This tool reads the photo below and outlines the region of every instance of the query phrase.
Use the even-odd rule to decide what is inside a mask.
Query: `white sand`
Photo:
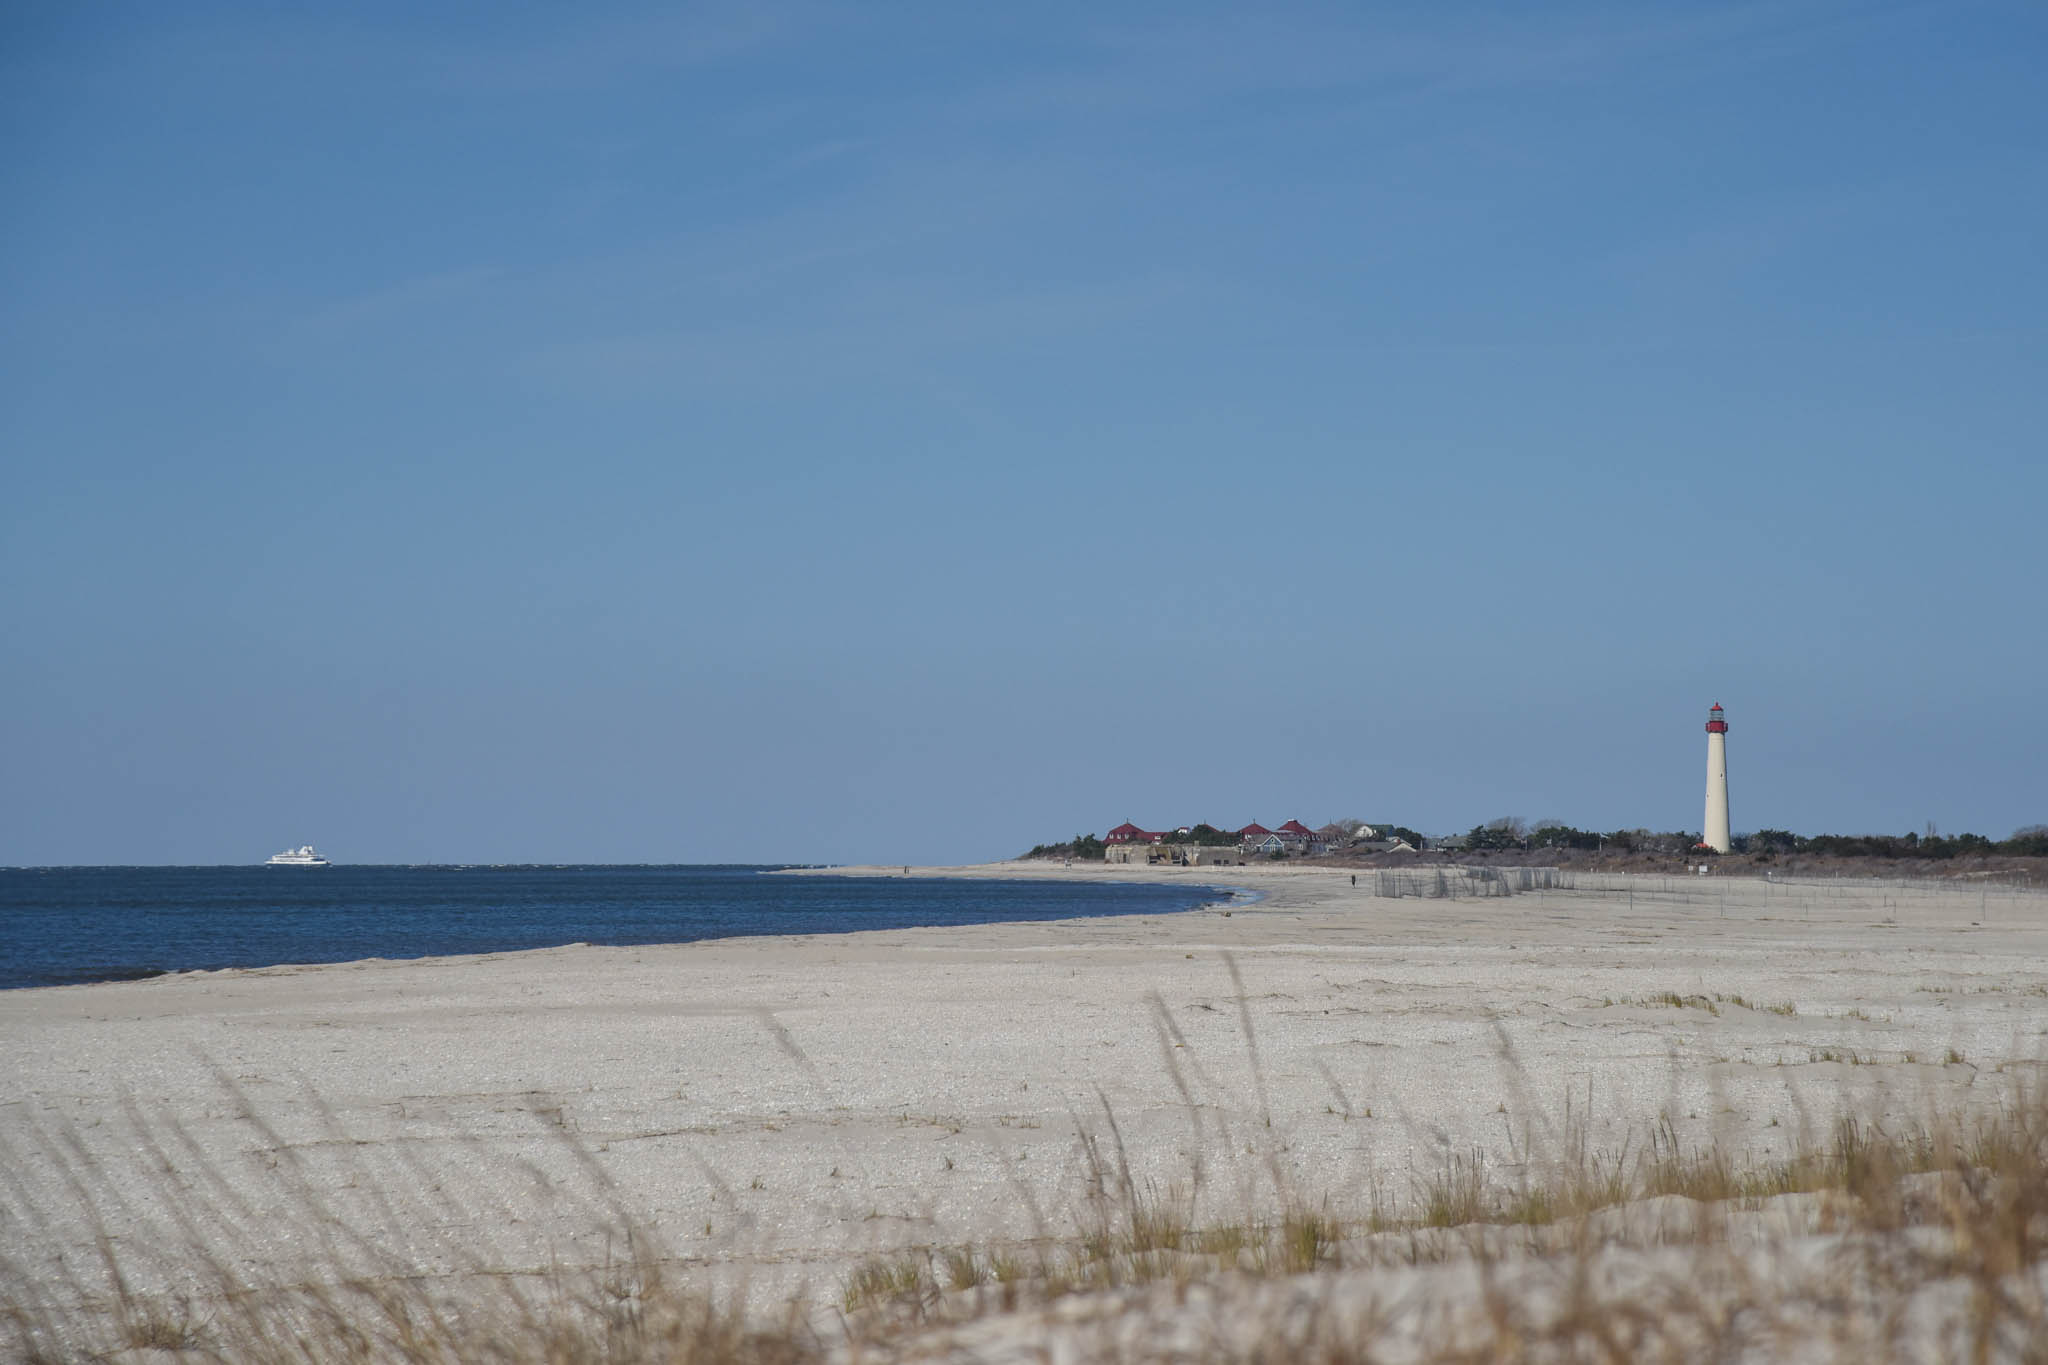
[[[401,1263],[450,1274],[603,1261],[607,1228],[629,1219],[709,1285],[744,1283],[753,1300],[835,1301],[851,1264],[874,1249],[1072,1233],[1087,1214],[1079,1131],[1110,1141],[1106,1104],[1141,1182],[1198,1198],[1197,1221],[1271,1212],[1281,1184],[1344,1215],[1404,1202],[1451,1155],[1479,1149],[1505,1179],[1528,1151],[1555,1152],[1568,1108],[1603,1148],[1642,1143],[1661,1114],[1684,1136],[1763,1155],[1825,1128],[1837,1107],[1901,1116],[2000,1100],[2048,1033],[2048,896],[1860,887],[1771,888],[1752,881],[1636,878],[1632,890],[1457,901],[1375,898],[1340,874],[1289,868],[1170,870],[1003,865],[919,874],[1144,878],[1255,887],[1267,897],[1252,908],[1089,920],[190,974],[141,982],[0,993],[0,1230],[14,1271],[51,1296],[103,1290],[91,1238],[105,1230],[140,1290],[188,1283],[208,1257],[256,1283]],[[1702,1000],[1682,1008],[1646,1002],[1665,991]]]

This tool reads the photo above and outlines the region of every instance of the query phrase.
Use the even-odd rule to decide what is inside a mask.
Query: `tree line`
[[[1969,855],[2048,857],[2048,825],[2029,825],[2015,831],[2009,839],[1995,841],[1973,832],[1951,835],[1906,833],[1902,835],[1829,835],[1801,836],[1784,830],[1766,829],[1730,840],[1737,851],[1763,855],[1798,853],[1842,857],[1947,859]]]
[[[1028,858],[1076,858],[1084,860],[1104,860],[1106,853],[1106,845],[1102,839],[1093,834],[1077,834],[1066,842],[1034,845],[1023,857]]]
[[[1973,832],[1944,836],[1930,830],[1927,834],[1818,835],[1806,836],[1778,828],[1731,836],[1732,852],[1767,857],[1796,854],[1821,856],[1944,859],[1967,855],[2048,856],[2048,824],[2018,828],[2010,838],[1998,842]],[[1466,847],[1477,850],[1564,848],[1631,853],[1685,853],[1699,850],[1699,834],[1684,831],[1655,832],[1645,829],[1606,831],[1582,830],[1556,820],[1531,823],[1512,817],[1504,817],[1475,827],[1466,838]]]
[[[1970,855],[2048,857],[2048,825],[2034,824],[2017,829],[2010,838],[1996,841],[1975,833],[1941,834],[1803,835],[1780,829],[1764,829],[1731,837],[1732,852],[1768,858],[1796,854],[1838,857],[1946,859]],[[1643,828],[1606,831],[1582,830],[1555,819],[1531,823],[1516,817],[1503,817],[1474,827],[1464,838],[1464,847],[1476,851],[1563,849],[1673,855],[1700,851],[1698,833],[1685,831],[1658,832]],[[1024,857],[1104,860],[1106,844],[1095,834],[1078,834],[1066,842],[1035,845]],[[1171,842],[1210,846],[1236,846],[1239,835],[1201,823]],[[1373,823],[1374,830],[1384,839],[1403,839],[1418,850],[1430,844],[1419,832],[1393,823]],[[1338,821],[1318,831],[1336,845],[1365,822]]]
[[[1474,827],[1463,839],[1467,849],[1486,851],[1556,848],[1629,853],[1677,854],[1689,851],[1698,846],[1700,835],[1685,831],[1659,832],[1641,828],[1607,831],[1583,830],[1555,819],[1531,822],[1515,817],[1502,817]]]

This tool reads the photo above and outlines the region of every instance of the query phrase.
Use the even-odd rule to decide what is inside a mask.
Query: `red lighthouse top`
[[[1723,710],[1717,702],[1710,710],[1709,717],[1705,727],[1707,733],[1726,734],[1729,728],[1724,719]]]

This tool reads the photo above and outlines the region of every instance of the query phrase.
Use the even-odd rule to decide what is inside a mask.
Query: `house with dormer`
[[[1269,829],[1255,822],[1239,831],[1240,848],[1249,856],[1299,856],[1324,853],[1328,846],[1323,838],[1297,820],[1289,820],[1277,829]]]

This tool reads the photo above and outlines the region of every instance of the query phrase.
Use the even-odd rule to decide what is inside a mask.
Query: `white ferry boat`
[[[317,854],[311,845],[303,845],[295,850],[287,850],[271,856],[265,865],[291,866],[330,866],[329,861]]]

